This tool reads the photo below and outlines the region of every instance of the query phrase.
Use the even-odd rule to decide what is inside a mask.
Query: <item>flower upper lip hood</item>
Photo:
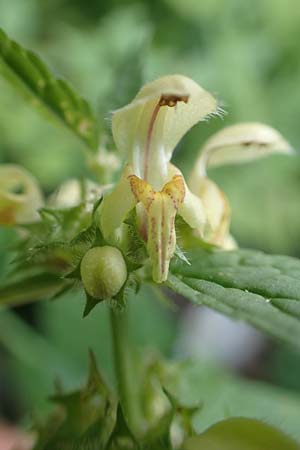
[[[181,75],[172,75],[163,77],[147,84],[142,88],[130,104],[114,112],[112,119],[112,131],[115,142],[119,150],[124,153],[127,160],[133,169],[133,173],[151,184],[155,190],[160,190],[168,180],[168,163],[177,144],[186,132],[195,124],[209,115],[217,112],[217,102],[215,98],[191,79]]]
[[[277,130],[265,124],[257,122],[245,122],[229,126],[222,129],[207,140],[200,152],[200,155],[197,161],[189,181],[189,185],[193,184],[193,177],[196,177],[195,184],[198,184],[198,178],[205,175],[207,167],[215,167],[220,165],[245,163],[255,159],[267,156],[273,153],[283,153],[290,154],[294,152],[291,146]]]

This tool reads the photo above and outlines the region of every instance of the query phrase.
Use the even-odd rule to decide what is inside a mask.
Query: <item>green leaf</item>
[[[52,387],[55,377],[61,377],[65,380],[75,380],[78,369],[68,356],[64,354],[44,336],[37,331],[10,309],[0,311],[0,338],[1,346],[6,349],[13,358],[14,362],[19,361],[21,364],[20,376],[22,377],[26,370],[33,370],[35,374],[35,378],[39,378],[38,382],[33,378],[34,386],[38,388],[39,383],[43,383],[48,385],[48,389]],[[45,357],[47,362],[44,362]]]
[[[281,432],[275,428],[256,420],[244,418],[234,418],[220,422],[213,426],[201,435],[188,438],[183,446],[183,450],[199,450],[201,449],[210,450],[296,450],[300,449],[299,445]]]
[[[239,250],[231,252],[215,251],[209,252],[198,249],[187,253],[187,257],[191,264],[189,266],[176,259],[171,266],[171,273],[166,284],[172,289],[198,305],[205,305],[234,318],[245,320],[259,329],[300,349],[300,325],[299,316],[300,294],[300,260],[291,257],[267,255],[257,251],[245,250]]]
[[[67,82],[61,79],[55,78],[46,66],[37,55],[30,51],[25,49],[14,41],[9,39],[7,35],[0,28],[0,74],[4,77],[25,96],[29,103],[41,111],[47,111],[59,119],[66,125],[90,148],[96,151],[99,141],[99,131],[97,121],[88,103],[77,94],[70,86]]]
[[[41,273],[24,279],[4,285],[0,286],[0,305],[7,306],[15,306],[20,305],[37,300],[43,299],[46,297],[52,297],[67,286],[67,283],[57,275],[52,273]]]

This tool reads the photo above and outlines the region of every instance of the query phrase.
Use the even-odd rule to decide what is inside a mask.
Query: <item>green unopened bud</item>
[[[82,259],[81,266],[81,278],[84,286],[89,295],[99,300],[111,298],[117,294],[125,283],[127,276],[127,269],[125,261],[121,252],[117,248],[109,246],[105,246],[101,247],[95,247],[89,250]]]

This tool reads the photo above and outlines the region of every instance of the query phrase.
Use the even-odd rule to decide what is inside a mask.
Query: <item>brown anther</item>
[[[189,98],[189,96],[188,95],[180,96],[174,95],[170,95],[162,94],[159,103],[160,106],[167,106],[172,107],[176,106],[177,102],[182,102],[187,103]]]

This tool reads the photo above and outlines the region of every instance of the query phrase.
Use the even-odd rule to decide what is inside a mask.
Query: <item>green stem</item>
[[[136,432],[138,431],[139,423],[139,411],[136,384],[136,377],[133,369],[132,354],[129,341],[127,323],[127,316],[126,312],[117,312],[111,309],[110,312],[114,362],[116,378],[119,396],[125,417],[132,430]]]

